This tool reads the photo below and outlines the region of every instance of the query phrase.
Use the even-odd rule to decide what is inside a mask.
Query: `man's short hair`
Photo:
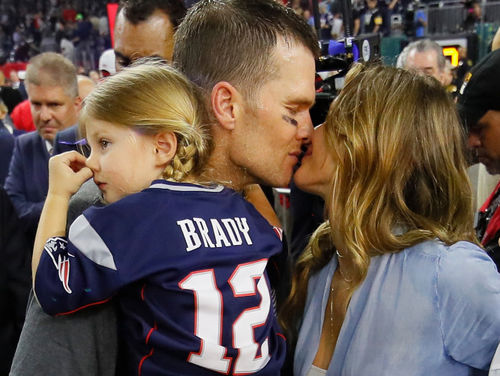
[[[160,10],[167,14],[175,30],[186,14],[186,8],[182,0],[121,0],[119,6],[119,12],[122,10],[127,21],[135,25],[148,19],[156,10]]]
[[[285,7],[274,0],[222,0],[218,1],[202,0],[191,8],[175,34],[175,40],[173,60],[177,67],[195,83],[206,91],[210,91],[217,82],[228,81],[248,96],[254,94],[257,88],[270,78],[274,68],[273,50],[276,46],[280,37],[291,45],[295,43],[301,44],[311,51],[314,57],[318,57],[319,47],[316,36],[311,28],[302,17],[298,15],[290,8]]]
[[[29,94],[29,84],[33,84],[39,86],[61,86],[67,95],[74,98],[78,96],[77,72],[75,67],[72,62],[60,54],[52,52],[47,52],[34,56],[29,62],[26,72],[26,82]]]
[[[407,58],[411,51],[415,50],[419,53],[430,51],[435,51],[437,58],[437,64],[439,71],[444,72],[446,65],[446,59],[442,52],[442,47],[437,43],[429,39],[422,39],[410,43],[406,46],[400,54],[397,60],[397,68],[406,68],[406,64]]]

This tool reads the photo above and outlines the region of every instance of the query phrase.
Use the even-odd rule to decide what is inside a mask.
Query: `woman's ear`
[[[172,132],[163,132],[155,135],[154,138],[155,153],[156,161],[159,166],[167,166],[174,157],[176,153],[177,149],[177,139],[176,135]]]
[[[234,129],[236,119],[239,106],[242,99],[241,95],[236,88],[229,83],[224,81],[219,82],[213,87],[211,95],[211,104],[213,112],[220,125],[224,128],[230,130]]]

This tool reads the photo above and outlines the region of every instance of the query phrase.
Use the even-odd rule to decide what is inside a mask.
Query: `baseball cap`
[[[116,73],[115,62],[115,54],[113,49],[108,49],[103,52],[100,57],[98,67],[99,71],[103,71],[109,73],[109,75],[113,75]]]
[[[458,97],[458,109],[464,126],[468,129],[476,125],[479,120],[487,111],[492,110],[500,111],[500,50],[496,50],[491,52],[476,64],[466,75]]]

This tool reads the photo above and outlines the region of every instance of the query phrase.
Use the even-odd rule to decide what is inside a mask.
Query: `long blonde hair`
[[[174,132],[177,138],[177,148],[176,155],[163,173],[163,178],[178,181],[183,181],[189,176],[200,174],[211,151],[212,145],[206,109],[199,90],[186,78],[174,68],[159,60],[140,60],[133,65],[125,69],[101,83],[86,97],[80,118],[80,133],[84,134],[87,123],[93,119],[97,119],[112,123],[120,126],[129,127],[153,134],[165,131]]]
[[[473,226],[472,194],[466,170],[465,151],[465,138],[457,116],[454,104],[448,95],[435,79],[421,76],[396,68],[383,66],[367,67],[357,65],[348,74],[344,88],[331,106],[324,125],[326,142],[335,164],[326,205],[329,221],[323,223],[313,235],[305,251],[298,260],[290,294],[281,315],[283,325],[293,332],[304,307],[309,277],[327,264],[336,250],[334,244],[342,244],[342,249],[338,249],[343,258],[343,275],[352,280],[350,294],[363,282],[370,264],[370,257],[386,253],[395,253],[425,240],[437,238],[448,245],[463,239],[476,242]]]

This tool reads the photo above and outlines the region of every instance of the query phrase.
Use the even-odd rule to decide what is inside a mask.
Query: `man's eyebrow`
[[[297,105],[303,107],[312,107],[315,103],[315,99],[312,100],[307,98],[289,98],[286,102],[290,104]]]

